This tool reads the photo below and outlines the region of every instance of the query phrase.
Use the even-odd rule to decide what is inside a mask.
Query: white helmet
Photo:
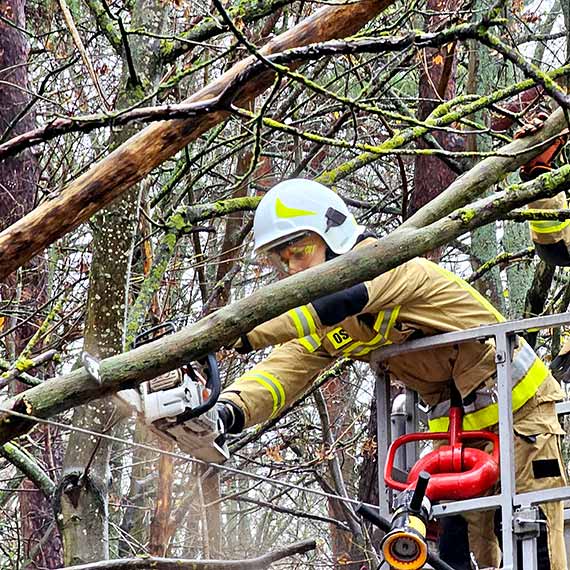
[[[358,225],[354,217],[349,211],[344,201],[333,191],[320,183],[305,179],[291,179],[282,182],[270,189],[260,202],[255,213],[253,228],[255,244],[254,249],[255,253],[269,249],[308,231],[316,232],[334,253],[341,254],[348,252],[354,245],[358,237],[364,230],[363,226]]]

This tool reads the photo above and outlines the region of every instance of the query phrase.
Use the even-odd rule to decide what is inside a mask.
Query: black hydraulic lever
[[[427,472],[421,471],[418,477],[414,491],[409,505],[409,509],[415,513],[419,513],[421,509],[423,500],[425,496],[428,484],[429,484],[430,476]]]

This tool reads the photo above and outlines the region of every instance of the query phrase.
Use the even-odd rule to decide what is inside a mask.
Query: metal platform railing
[[[433,507],[434,517],[440,517],[477,510],[501,509],[503,561],[503,570],[515,570],[517,551],[515,541],[522,540],[523,570],[537,570],[536,539],[531,532],[525,532],[535,511],[534,507],[539,503],[570,499],[570,487],[566,487],[516,494],[513,431],[513,418],[511,397],[512,357],[513,349],[516,345],[516,334],[528,330],[536,330],[570,324],[570,312],[556,315],[504,322],[461,331],[426,337],[399,345],[390,345],[375,351],[373,361],[380,362],[397,355],[472,341],[494,339],[496,348],[496,360],[499,418],[500,464],[501,492],[493,496],[438,504]],[[390,428],[390,401],[389,382],[378,379],[376,383],[377,411],[378,473],[380,514],[387,515],[390,509],[390,493],[384,484],[383,470],[391,437]],[[565,402],[556,408],[561,413],[570,413],[570,405]],[[413,425],[414,410],[408,409],[408,424]]]

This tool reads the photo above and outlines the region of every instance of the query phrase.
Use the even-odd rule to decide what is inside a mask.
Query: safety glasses
[[[282,243],[270,249],[265,252],[266,257],[271,265],[282,275],[287,275],[312,266],[318,259],[320,248],[322,241],[318,235],[310,233],[298,236],[291,240]]]

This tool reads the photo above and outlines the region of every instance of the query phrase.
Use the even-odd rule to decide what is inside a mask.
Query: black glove
[[[570,383],[570,353],[565,353],[567,354],[558,355],[552,360],[551,364],[550,369],[553,375],[559,382]]]
[[[245,420],[245,416],[242,410],[236,405],[228,401],[225,401],[216,403],[216,409],[225,429],[225,432],[235,434],[240,433],[244,428]]]

